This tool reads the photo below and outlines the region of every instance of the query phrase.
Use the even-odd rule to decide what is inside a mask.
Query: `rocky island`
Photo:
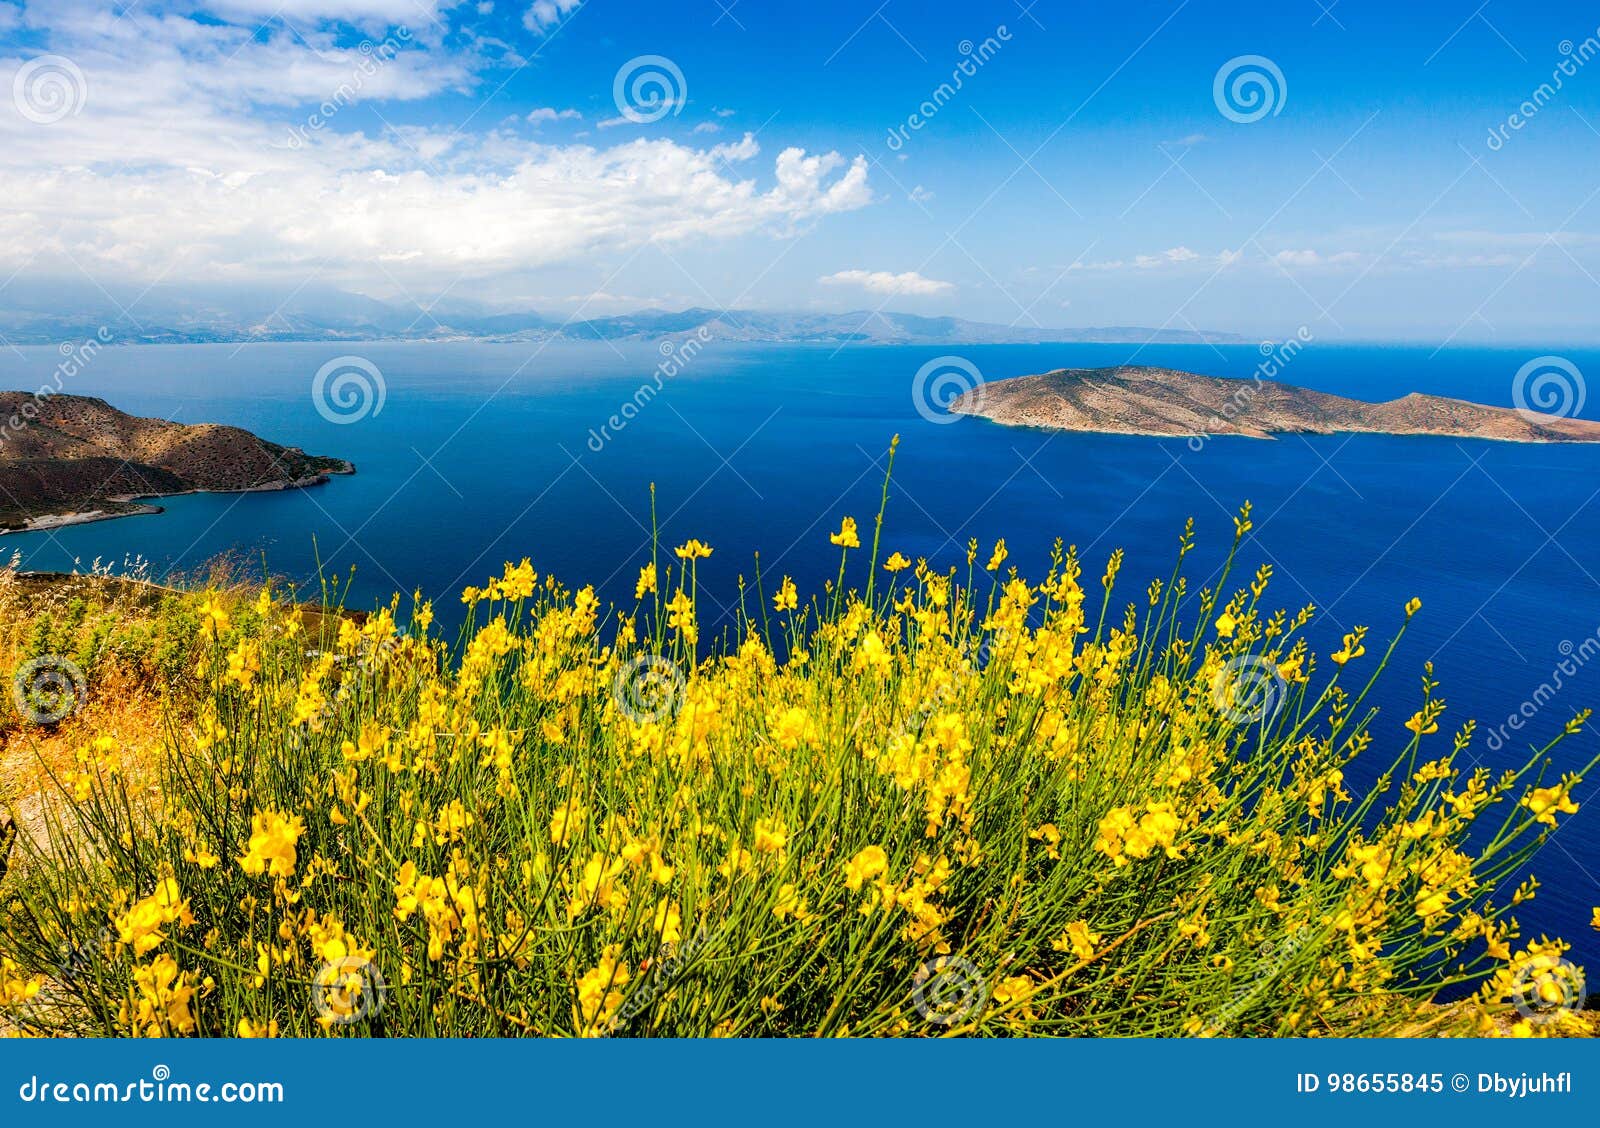
[[[1267,380],[1221,378],[1156,367],[1121,366],[1092,369],[1067,369],[982,384],[953,399],[947,407],[953,413],[980,416],[1004,424],[1057,430],[1185,437],[1229,435],[1263,438],[1282,433],[1321,434],[1360,432],[1399,435],[1442,435],[1522,442],[1600,442],[1600,422],[1530,413],[1415,392],[1395,400],[1372,403]]]
[[[199,492],[245,492],[298,488],[327,482],[329,475],[354,473],[354,466],[343,460],[312,455],[267,441],[237,427],[210,424],[190,425],[128,415],[96,397],[0,391],[0,532],[23,531],[159,511],[159,507],[139,503],[139,499]]]

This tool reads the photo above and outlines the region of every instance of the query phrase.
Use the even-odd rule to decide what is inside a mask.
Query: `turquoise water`
[[[939,348],[707,345],[619,430],[606,426],[663,359],[655,344],[462,344],[110,347],[63,389],[101,396],[128,412],[242,425],[270,439],[353,460],[360,473],[307,492],[170,498],[162,514],[0,539],[0,551],[22,550],[25,567],[61,569],[141,554],[160,570],[191,569],[222,553],[263,555],[274,573],[311,579],[318,553],[329,568],[356,566],[358,603],[417,588],[458,610],[452,593],[524,555],[569,582],[594,582],[606,599],[628,600],[648,543],[651,481],[666,543],[701,537],[717,550],[701,567],[702,587],[726,606],[760,550],[763,573],[816,588],[838,567],[828,535],[848,513],[870,528],[891,435],[903,436],[887,518],[886,547],[948,564],[963,561],[967,537],[1005,538],[1022,571],[1041,575],[1056,536],[1083,549],[1093,574],[1113,547],[1125,547],[1127,594],[1168,570],[1185,517],[1196,517],[1199,535],[1191,582],[1204,582],[1225,552],[1238,502],[1254,501],[1256,529],[1244,561],[1274,565],[1277,603],[1320,607],[1315,639],[1327,651],[1357,622],[1385,637],[1411,595],[1425,600],[1383,695],[1379,731],[1399,739],[1418,698],[1414,674],[1431,657],[1450,707],[1443,728],[1477,716],[1483,763],[1503,767],[1552,734],[1581,706],[1600,703],[1600,661],[1581,663],[1600,627],[1596,518],[1600,515],[1600,446],[1544,446],[1379,436],[1213,440],[1194,451],[1182,440],[1037,433],[969,419],[929,422],[912,399],[914,374],[936,356],[959,353],[989,380],[1062,367],[1137,362],[1244,377],[1262,360],[1256,347],[1084,345]],[[1312,345],[1285,369],[1289,382],[1374,400],[1417,390],[1509,405],[1515,372],[1540,350]],[[1599,799],[1563,825],[1537,862],[1545,887],[1523,917],[1526,926],[1565,934],[1594,965],[1600,946],[1587,920],[1600,899]],[[316,411],[310,388],[320,365],[355,352],[379,369],[387,391],[381,413],[340,426]],[[60,356],[52,348],[0,351],[0,388],[32,388],[49,381]],[[1600,751],[1592,726],[1564,752],[1557,768]],[[1600,373],[1600,352],[1563,351],[1580,370]],[[1522,731],[1504,727],[1508,715],[1537,700]]]

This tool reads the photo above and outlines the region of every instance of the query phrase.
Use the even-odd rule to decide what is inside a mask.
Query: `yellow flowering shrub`
[[[1387,656],[1365,663],[1366,627],[1319,656],[1304,634],[1314,612],[1271,608],[1268,569],[1233,580],[1249,510],[1216,586],[1192,593],[1179,571],[1119,603],[1120,554],[1087,583],[1077,553],[1056,549],[1041,579],[1024,578],[1000,541],[984,564],[974,542],[965,575],[869,548],[848,516],[828,538],[841,552],[840,581],[807,602],[787,575],[713,632],[694,570],[714,549],[695,539],[640,566],[633,608],[611,609],[520,562],[463,595],[467,625],[454,648],[431,635],[432,609],[420,598],[357,618],[306,614],[264,592],[254,611],[231,611],[209,595],[193,619],[202,691],[192,711],[172,710],[155,798],[119,773],[115,743],[90,741],[47,808],[48,842],[25,842],[0,891],[0,1008],[22,1033],[252,1036],[361,1035],[1311,1035],[1585,1031],[1562,941],[1524,938],[1513,913],[1538,887],[1525,871],[1533,849],[1578,805],[1581,770],[1550,782],[1532,767],[1471,768],[1472,722],[1440,736],[1446,710],[1429,672],[1411,720],[1371,712],[1364,701]],[[1471,997],[1433,1008],[1445,988]]]

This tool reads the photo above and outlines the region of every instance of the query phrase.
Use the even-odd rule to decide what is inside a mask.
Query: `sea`
[[[1276,346],[1088,344],[996,346],[759,345],[690,341],[566,342],[269,343],[0,349],[0,387],[97,395],[129,413],[241,426],[273,441],[351,460],[358,473],[306,491],[165,498],[164,513],[0,537],[0,555],[37,570],[145,567],[158,576],[200,574],[217,557],[318,590],[318,577],[354,572],[348,603],[366,607],[420,589],[447,622],[460,616],[459,591],[523,557],[571,585],[594,584],[604,601],[627,605],[655,523],[664,547],[698,537],[715,550],[700,566],[700,588],[726,624],[758,564],[768,591],[785,574],[811,592],[836,575],[840,555],[827,536],[851,515],[870,539],[894,436],[899,436],[883,534],[884,550],[964,568],[968,538],[977,538],[983,560],[1000,536],[1023,574],[1043,576],[1055,541],[1077,546],[1092,582],[1113,549],[1124,549],[1123,597],[1170,571],[1186,519],[1193,517],[1198,541],[1187,571],[1195,589],[1215,578],[1242,502],[1252,502],[1254,529],[1242,552],[1242,567],[1272,566],[1271,603],[1318,608],[1310,637],[1324,655],[1357,623],[1369,626],[1369,661],[1400,624],[1407,599],[1424,601],[1380,688],[1371,772],[1403,742],[1428,661],[1448,705],[1435,748],[1466,718],[1479,722],[1471,759],[1496,769],[1521,763],[1581,709],[1600,702],[1600,445],[1529,445],[1439,437],[1333,436],[1198,440],[1050,433],[944,412],[950,393],[1023,373],[1134,362],[1247,379],[1271,365],[1289,383],[1374,401],[1418,391],[1506,406],[1557,394],[1561,409],[1600,418],[1600,392],[1584,403],[1582,373],[1600,374],[1600,351],[1577,348],[1377,345],[1311,342],[1289,356]],[[1577,961],[1600,967],[1600,935],[1589,924],[1600,897],[1600,796],[1551,836],[1534,863],[1543,888],[1519,913],[1527,936],[1547,932],[1573,941]],[[1552,776],[1600,754],[1600,726],[1591,724],[1553,753]],[[1557,383],[1529,382],[1530,363]],[[864,555],[849,580],[864,581]]]

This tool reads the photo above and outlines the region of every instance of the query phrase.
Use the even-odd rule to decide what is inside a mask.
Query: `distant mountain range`
[[[503,312],[467,302],[424,309],[415,305],[383,302],[337,290],[303,293],[280,305],[259,292],[220,288],[204,297],[161,291],[86,299],[81,289],[32,288],[24,299],[8,293],[0,297],[0,335],[13,344],[59,344],[96,336],[105,327],[116,344],[275,341],[469,340],[499,341],[660,339],[702,334],[708,339],[757,342],[858,344],[1001,344],[1082,342],[1239,343],[1246,338],[1220,332],[1122,327],[1051,329],[1011,327],[959,319],[873,311],[822,313],[692,308],[677,312],[651,310],[606,317],[568,317],[531,311]]]

